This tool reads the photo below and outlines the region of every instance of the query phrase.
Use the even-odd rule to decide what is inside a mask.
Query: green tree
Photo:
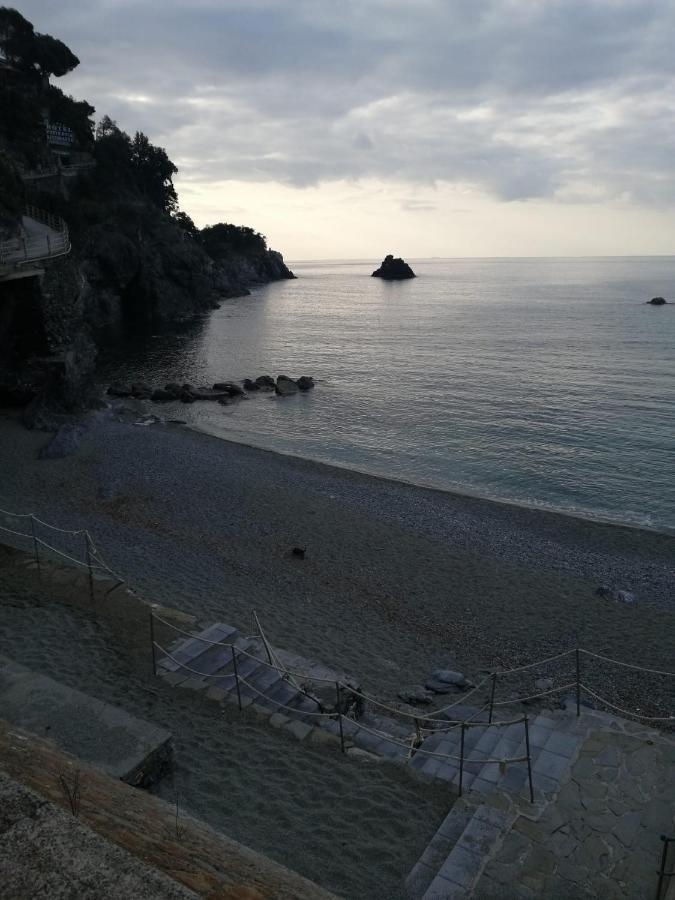
[[[212,226],[208,226],[200,231],[200,240],[207,253],[215,259],[231,252],[252,253],[262,253],[267,249],[267,245],[265,236],[251,228],[225,223],[219,223]]]
[[[146,135],[137,131],[131,144],[131,160],[136,176],[136,181],[140,191],[156,205],[168,212],[175,212],[178,208],[178,200],[172,179],[178,170],[168,156],[165,150],[152,144]]]
[[[49,35],[35,32],[33,25],[20,14],[16,9],[2,6],[0,10],[0,50],[5,57],[18,68],[30,74],[36,73],[41,76],[52,75],[59,77],[71,71],[79,64],[79,60],[63,42]]]

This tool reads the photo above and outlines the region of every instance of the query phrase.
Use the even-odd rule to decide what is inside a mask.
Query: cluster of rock
[[[410,266],[401,258],[395,258],[390,253],[384,259],[381,266],[372,273],[372,277],[378,277],[387,280],[403,280],[416,277]]]
[[[283,396],[310,390],[315,386],[312,376],[302,376],[295,380],[283,375],[277,377],[276,381],[272,376],[264,375],[254,379],[244,379],[241,385],[235,382],[227,381],[217,382],[210,388],[196,388],[189,384],[170,383],[159,389],[155,389],[144,383],[137,382],[130,385],[113,384],[108,389],[108,395],[123,398],[130,397],[147,400],[157,403],[180,401],[184,403],[192,403],[196,401],[215,401],[224,405],[244,396],[248,392],[268,391]]]
[[[442,695],[454,692],[459,692],[468,690],[474,686],[472,682],[468,680],[464,674],[453,670],[439,669],[434,671],[424,685],[412,685],[402,688],[398,693],[398,697],[405,702],[412,705],[426,705],[431,703],[436,695]]]

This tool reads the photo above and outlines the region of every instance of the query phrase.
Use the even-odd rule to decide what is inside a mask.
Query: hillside
[[[248,293],[252,285],[293,277],[279,253],[268,249],[265,238],[251,228],[222,223],[200,230],[180,208],[172,179],[178,171],[163,148],[154,145],[142,131],[130,136],[105,115],[96,126],[90,103],[69,97],[49,80],[66,76],[80,61],[60,40],[39,33],[15,10],[0,6],[0,402],[25,403],[39,395],[70,411],[86,404],[99,343],[113,335],[122,340],[127,332],[151,326],[170,326],[215,308],[221,299]]]

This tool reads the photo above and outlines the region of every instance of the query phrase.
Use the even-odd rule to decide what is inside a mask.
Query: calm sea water
[[[257,288],[252,296],[233,300],[180,334],[156,334],[133,342],[103,362],[104,378],[147,381],[156,387],[174,381],[203,384],[264,374],[314,375],[316,391],[287,399],[262,394],[228,407],[207,403],[160,408],[162,414],[177,415],[223,437],[331,463],[443,488],[666,530],[675,530],[675,305],[655,309],[644,303],[653,296],[675,297],[675,258],[528,259],[411,260],[419,277],[411,282],[387,283],[369,276],[377,261],[294,263],[298,280]]]

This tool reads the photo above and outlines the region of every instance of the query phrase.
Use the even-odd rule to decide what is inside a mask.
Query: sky
[[[619,255],[672,254],[675,247],[675,0],[182,0],[58,0],[28,0],[17,7],[37,29],[63,39],[82,61],[77,70],[56,82],[65,91],[88,101],[130,133],[139,129],[164,148],[180,170],[175,180],[182,208],[201,226],[226,221],[253,226],[289,259],[380,258],[387,252],[408,257]]]

